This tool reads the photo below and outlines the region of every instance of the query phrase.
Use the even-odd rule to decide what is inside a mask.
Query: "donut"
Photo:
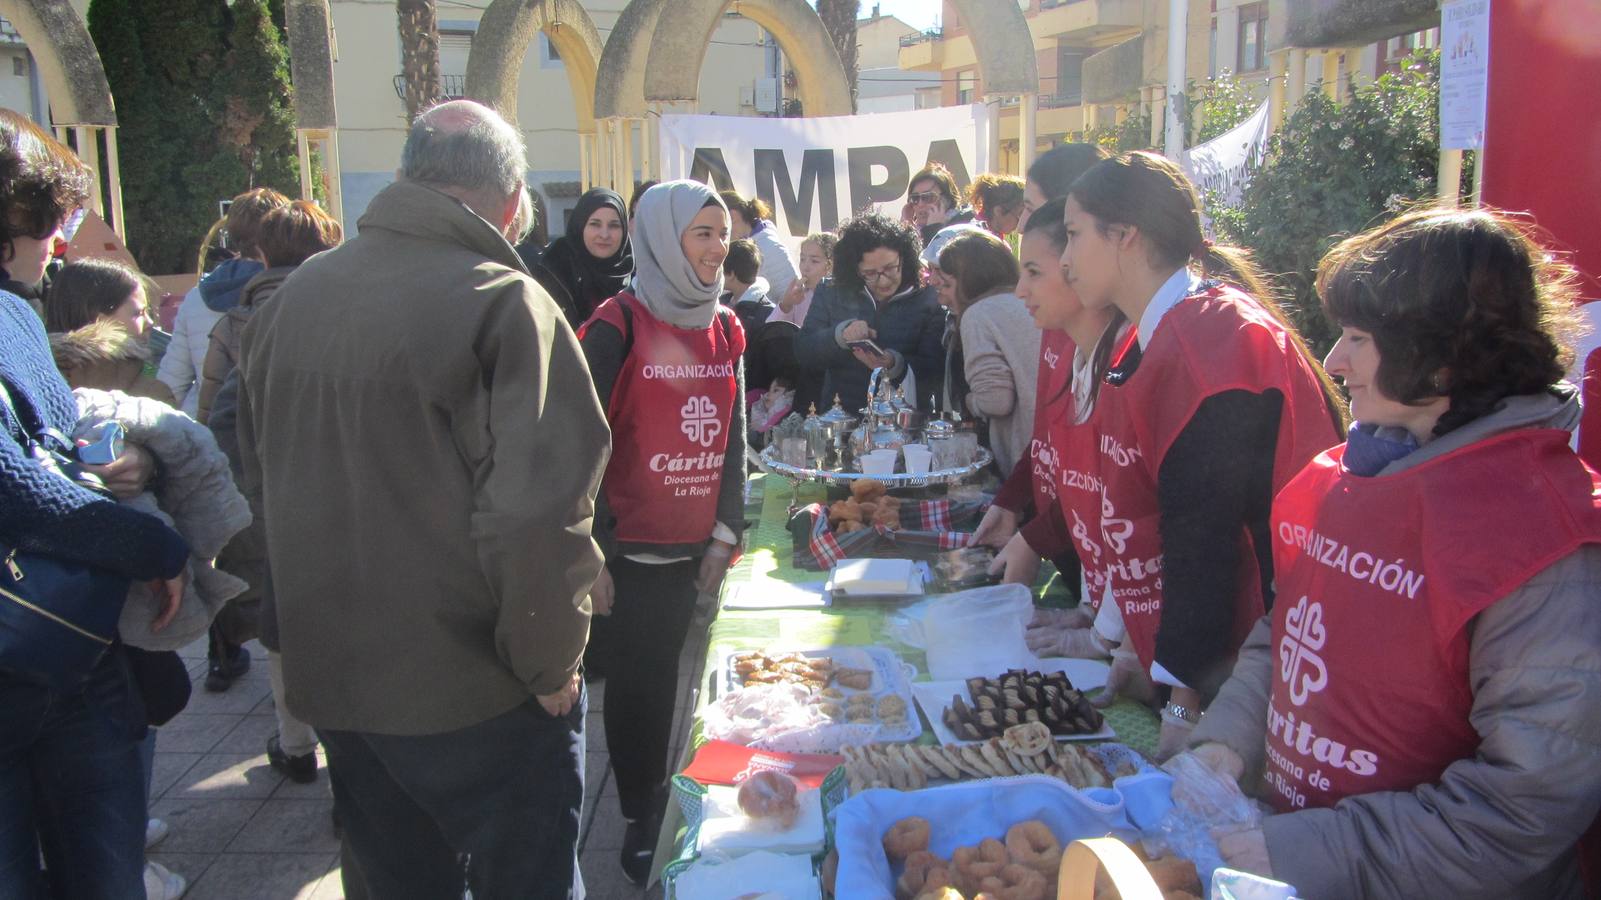
[[[1036,819],[1014,825],[1006,832],[1005,845],[1012,862],[1051,876],[1055,875],[1059,869],[1062,850],[1060,843],[1046,824]]]
[[[850,488],[852,498],[858,502],[872,501],[887,494],[887,488],[882,482],[872,478],[860,478],[852,481]]]
[[[771,819],[779,830],[787,830],[793,826],[799,812],[797,783],[788,775],[770,770],[763,770],[755,773],[740,786],[737,796],[738,804],[747,817],[754,819]]]
[[[893,861],[902,861],[915,852],[928,849],[930,837],[930,823],[926,819],[914,816],[902,819],[893,824],[883,837],[883,845],[886,855]]]
[[[1047,900],[1048,883],[1044,875],[1028,867],[1010,863],[1002,869],[999,875],[983,879],[978,886],[980,891],[993,894],[1002,900]]]
[[[929,890],[919,894],[915,900],[966,900],[961,892],[950,886],[945,886],[934,890]]]

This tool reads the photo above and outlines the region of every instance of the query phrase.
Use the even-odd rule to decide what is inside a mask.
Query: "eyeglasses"
[[[902,271],[902,264],[898,262],[875,270],[859,270],[859,275],[865,283],[869,284],[886,279],[898,281]]]
[[[935,191],[926,191],[924,192],[909,193],[908,197],[908,201],[913,204],[932,204],[939,200],[941,195]]]

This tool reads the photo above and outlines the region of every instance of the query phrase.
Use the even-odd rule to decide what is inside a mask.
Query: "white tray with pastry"
[[[1056,741],[1103,741],[1115,738],[1115,732],[1087,697],[1064,671],[1046,672],[1014,669],[994,677],[976,677],[961,681],[924,682],[913,685],[914,695],[942,745],[978,744],[1000,737],[1010,727],[1033,722],[1042,723]]]
[[[832,753],[840,743],[916,740],[922,732],[912,692],[911,679],[918,671],[888,648],[870,645],[801,650],[736,651],[726,656],[714,684],[722,694],[760,684],[793,684],[811,690],[810,701],[828,722],[848,727],[813,749],[796,746],[763,746],[788,750],[817,749]],[[792,745],[798,738],[783,742]]]

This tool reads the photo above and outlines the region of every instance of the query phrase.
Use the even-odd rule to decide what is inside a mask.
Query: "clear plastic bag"
[[[1163,817],[1154,834],[1147,834],[1147,843],[1162,842],[1173,852],[1194,862],[1204,884],[1210,885],[1212,873],[1224,864],[1217,847],[1217,836],[1261,827],[1262,809],[1243,793],[1235,780],[1216,771],[1192,753],[1181,753],[1169,760],[1161,768],[1174,778],[1172,789],[1173,808]]]
[[[1028,648],[1024,634],[1034,612],[1033,593],[1022,584],[1005,584],[954,593],[931,602],[921,623],[929,672],[933,680],[958,680],[977,675],[997,675],[1013,668],[1026,668],[1037,664],[1037,658]]]

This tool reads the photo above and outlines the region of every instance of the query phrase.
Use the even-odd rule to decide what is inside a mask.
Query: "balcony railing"
[[[928,42],[940,40],[944,34],[941,28],[932,28],[921,32],[903,36],[898,43],[902,47],[909,47]]]
[[[1058,94],[1040,95],[1037,106],[1042,109],[1050,109],[1074,107],[1082,104],[1082,92],[1076,92],[1069,94]]]
[[[445,99],[462,99],[465,95],[465,75],[445,74],[440,76],[440,87]],[[394,76],[393,83],[398,97],[404,101],[406,93],[406,80],[403,74]]]

